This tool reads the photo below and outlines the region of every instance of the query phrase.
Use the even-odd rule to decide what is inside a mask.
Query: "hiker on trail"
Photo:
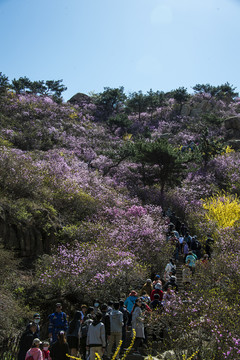
[[[176,298],[176,296],[174,290],[173,290],[171,285],[169,285],[166,292],[165,292],[163,296],[163,299],[162,303],[164,308],[171,306],[172,306],[172,304]]]
[[[57,341],[53,343],[50,349],[50,355],[52,359],[53,360],[69,360],[69,358],[67,356],[68,353],[69,355],[69,347],[67,342],[65,332],[63,331],[58,332]]]
[[[83,321],[85,316],[87,312],[88,307],[86,306],[88,305],[82,304],[81,307],[81,312],[80,310],[81,316],[81,323]]]
[[[177,240],[176,238],[175,242],[175,246],[174,255],[173,255],[176,262],[178,262],[179,258],[179,254],[181,251],[181,245],[178,238]]]
[[[163,289],[166,291],[170,285],[171,289],[176,290],[174,291],[178,292],[178,286],[176,282],[176,276],[172,275],[170,278],[170,280],[165,284]]]
[[[64,331],[66,332],[68,328],[67,316],[66,315],[62,310],[62,306],[61,303],[57,303],[56,306],[56,311],[53,313],[49,315],[49,328],[48,326],[49,338],[51,339],[51,343],[55,342],[58,338],[58,334],[60,331]]]
[[[124,349],[126,340],[126,335],[128,320],[129,315],[127,310],[125,306],[124,307],[124,302],[125,301],[121,300],[119,302],[119,309],[123,314],[123,318],[122,335],[122,341],[123,341],[122,345],[121,350]]]
[[[132,329],[135,329],[136,333],[136,337],[134,345],[134,349],[138,352],[139,352],[139,348],[143,339],[145,338],[144,329],[144,313],[141,308],[142,302],[143,301],[139,298],[137,298],[134,305],[132,313]]]
[[[105,333],[105,329],[104,325],[101,321],[102,317],[102,315],[99,311],[98,313],[94,315],[94,319],[92,323],[89,326],[87,338],[87,350],[90,350],[90,360],[95,360],[95,353],[98,353],[100,357],[102,357],[105,351],[106,346]]]
[[[156,284],[158,284],[158,283],[162,285],[162,281],[161,280],[160,275],[156,274],[158,275],[155,275],[154,280],[152,284],[153,285],[153,289],[155,289]],[[151,294],[150,295],[151,297]]]
[[[48,341],[43,341],[42,345],[43,345],[42,353],[43,357],[43,360],[51,360],[49,347],[50,345]]]
[[[110,334],[107,353],[108,358],[110,358],[112,350],[114,344],[115,342],[116,348],[117,348],[119,344],[122,339],[122,334],[123,318],[123,314],[119,309],[119,302],[117,302],[113,304],[113,309],[111,313],[110,314],[110,330],[111,328]],[[119,357],[119,351],[117,357],[118,359]]]
[[[164,276],[164,280],[165,282],[169,281],[170,276],[170,272],[173,275],[176,271],[176,267],[175,263],[173,259],[170,259],[168,263],[165,268]]]
[[[137,298],[137,292],[133,290],[129,293],[129,295],[125,301],[124,304],[126,307],[129,313],[131,313],[134,305]]]
[[[162,306],[160,299],[160,298],[159,294],[155,293],[154,295],[154,299],[152,302],[151,300],[150,307],[152,310],[160,309]]]
[[[155,288],[152,292],[150,298],[152,302],[154,299],[154,295],[157,294],[159,295],[160,301],[162,300],[163,296],[162,285],[158,283],[159,284],[156,284]]]
[[[191,249],[192,238],[189,234],[189,232],[186,232],[186,235],[184,236],[184,240],[187,244],[189,249]]]
[[[86,314],[81,324],[80,333],[80,353],[82,354],[83,358],[83,360],[86,360],[86,347],[88,330],[90,325],[93,321],[94,315],[94,309],[93,307],[89,307],[87,310]]]
[[[183,246],[184,238],[181,234],[179,238],[180,249],[180,253],[183,254]]]
[[[75,356],[76,358],[79,346],[79,336],[81,324],[81,313],[80,311],[76,311],[74,315],[74,317],[72,321],[70,322],[69,327],[67,331],[67,340],[70,351],[70,355]]]
[[[25,358],[27,351],[31,348],[33,341],[35,338],[35,334],[37,330],[37,325],[33,322],[31,322],[27,327],[27,328],[22,335],[20,339],[19,347],[18,360],[25,360]]]
[[[110,314],[108,312],[108,305],[106,304],[102,304],[101,308],[102,316],[102,320],[101,320],[105,327],[105,332],[106,344],[108,343],[108,339],[110,335],[111,331],[110,324]]]
[[[32,343],[32,344],[31,348],[27,351],[26,355],[25,360],[43,360],[43,355],[41,349],[39,348],[42,343],[38,338],[35,338]]]
[[[183,222],[180,229],[180,234],[184,237],[187,231],[187,228]]]
[[[108,306],[107,311],[109,315],[110,313],[113,309],[113,301],[111,300],[109,301],[108,302]]]
[[[40,319],[40,315],[39,313],[35,313],[33,316],[33,320],[31,320],[31,323],[35,323],[37,328],[36,327],[36,332],[34,334],[34,338],[40,338],[40,325],[39,327]],[[29,330],[29,325],[30,327],[29,323],[26,328],[26,330]]]
[[[142,296],[144,291],[150,296],[153,289],[153,285],[151,279],[147,279],[140,292],[140,296],[141,294]]]
[[[142,301],[146,303],[147,304],[149,304],[151,300],[149,295],[148,295],[146,291],[143,291],[141,297]]]
[[[190,266],[189,268],[189,264],[190,260],[189,259],[188,263],[184,264],[182,270],[182,281],[185,289],[189,284],[191,284],[192,278],[192,272]]]
[[[197,259],[197,255],[195,254],[191,251],[189,251],[189,253],[186,258],[185,263],[189,263],[189,267],[190,267],[193,273],[194,273],[196,263]]]
[[[189,248],[187,242],[184,241],[183,244],[183,249],[184,261],[185,263],[186,256],[187,256],[189,252]]]
[[[196,234],[195,237],[194,235],[192,239],[192,243],[191,247],[192,251],[196,254],[198,259],[202,258],[201,257],[201,244],[198,240]]]
[[[99,312],[100,307],[100,303],[98,299],[95,299],[93,302],[94,313],[97,314],[95,313]]]

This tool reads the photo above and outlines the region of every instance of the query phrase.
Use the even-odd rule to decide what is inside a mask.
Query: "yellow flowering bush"
[[[218,228],[233,227],[238,220],[240,220],[240,202],[237,196],[228,195],[224,194],[220,194],[209,198],[203,203],[203,208],[206,210],[205,217],[209,222],[215,222]]]

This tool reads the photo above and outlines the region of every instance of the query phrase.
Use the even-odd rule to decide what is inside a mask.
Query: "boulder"
[[[225,120],[225,127],[227,130],[231,130],[231,129],[240,131],[240,116],[232,116],[234,117],[230,117]]]
[[[74,105],[79,105],[80,107],[86,104],[88,104],[92,103],[92,98],[89,96],[83,93],[78,93],[73,96],[73,97],[68,100],[68,102]]]

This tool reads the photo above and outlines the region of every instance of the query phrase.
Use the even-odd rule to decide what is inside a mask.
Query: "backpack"
[[[33,356],[31,355],[30,355],[25,359],[28,360],[34,360]]]

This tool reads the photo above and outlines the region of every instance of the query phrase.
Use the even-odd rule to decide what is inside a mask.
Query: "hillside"
[[[240,200],[239,144],[240,138],[240,99],[232,95],[231,90],[196,88],[195,94],[189,94],[182,88],[166,94],[159,92],[124,94],[124,89],[104,89],[104,93],[88,95],[78,94],[65,104],[47,95],[6,90],[0,92],[0,217],[1,259],[10,259],[1,263],[1,306],[6,309],[0,330],[0,338],[21,329],[31,312],[40,311],[43,317],[50,313],[54,303],[59,299],[65,304],[69,312],[83,302],[91,303],[94,297],[106,301],[110,298],[124,297],[133,288],[140,288],[147,278],[158,273],[163,274],[165,266],[174,249],[174,245],[166,241],[167,228],[165,212],[170,207],[193,235],[197,235],[204,249],[207,238],[211,237],[214,242],[214,252],[209,267],[198,267],[193,289],[185,297],[192,300],[188,303],[179,301],[177,312],[183,316],[171,337],[176,343],[176,349],[181,347],[177,342],[178,334],[184,330],[188,334],[201,326],[201,344],[189,340],[189,349],[199,348],[208,353],[204,344],[206,337],[218,359],[233,359],[240,350],[239,333],[240,327],[235,321],[239,314],[239,300],[240,270],[239,265],[240,245],[239,240]]]

